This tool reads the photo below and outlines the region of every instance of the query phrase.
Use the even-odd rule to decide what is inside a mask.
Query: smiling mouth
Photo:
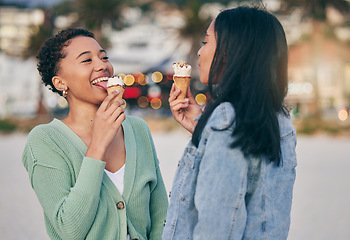
[[[102,77],[98,78],[92,81],[91,84],[94,85],[100,82],[108,81],[109,77]]]

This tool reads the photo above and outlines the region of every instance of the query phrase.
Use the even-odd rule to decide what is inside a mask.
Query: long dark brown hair
[[[207,104],[206,109],[199,120],[192,137],[193,144],[198,147],[201,134],[209,118],[214,110],[220,103],[227,102],[231,103],[235,111],[235,127],[233,133],[233,141],[231,147],[240,147],[245,155],[264,156],[279,165],[280,161],[280,134],[277,113],[289,114],[282,104],[288,90],[287,69],[287,44],[284,31],[282,26],[276,17],[264,10],[254,7],[240,7],[223,11],[215,18],[214,30],[217,42],[216,50],[209,74],[208,86],[212,101]],[[212,83],[217,83],[214,88]]]

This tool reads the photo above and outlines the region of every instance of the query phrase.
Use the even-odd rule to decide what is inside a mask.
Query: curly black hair
[[[59,67],[59,63],[62,59],[66,57],[62,50],[65,47],[69,46],[70,40],[76,37],[80,36],[84,36],[94,38],[94,34],[88,30],[77,28],[70,28],[61,31],[52,37],[45,41],[45,42],[39,51],[37,57],[36,57],[39,61],[37,65],[37,68],[41,76],[43,84],[46,86],[49,86],[49,89],[56,92],[62,96],[62,92],[56,89],[52,82],[52,78],[58,73]]]

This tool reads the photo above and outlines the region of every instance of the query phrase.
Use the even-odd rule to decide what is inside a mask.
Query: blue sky
[[[52,6],[58,3],[64,1],[62,0],[0,0],[0,2],[7,4],[12,4],[10,3],[17,4],[22,4],[28,7],[46,6]]]

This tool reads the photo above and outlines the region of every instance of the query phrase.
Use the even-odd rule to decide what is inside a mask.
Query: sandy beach
[[[350,148],[350,137],[335,138],[324,136],[299,136],[297,150],[298,157],[297,178],[294,191],[294,197],[292,211],[292,222],[288,240],[327,240],[331,239],[344,240],[350,239],[350,209],[348,205],[350,201],[350,175],[348,171],[350,167],[350,161],[348,149]],[[21,156],[26,140],[26,135],[17,133],[8,135],[0,135],[0,150],[1,154],[0,183],[1,190],[0,211],[0,239],[8,240],[49,239],[46,233],[41,208],[29,183],[28,176],[21,162]],[[177,164],[190,137],[187,133],[179,129],[168,132],[152,132],[165,184],[168,192],[170,191]]]

